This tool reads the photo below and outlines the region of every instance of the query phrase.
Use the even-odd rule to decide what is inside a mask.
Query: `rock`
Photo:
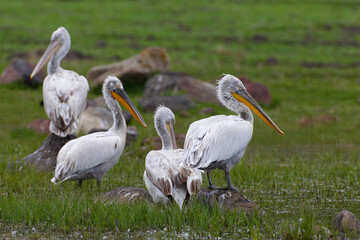
[[[166,71],[170,66],[168,54],[166,49],[157,47],[154,47],[145,49],[139,54],[119,62],[114,63],[107,65],[96,66],[90,69],[87,75],[87,79],[95,84],[101,84],[108,75],[114,75],[120,78],[124,82],[126,75],[131,76],[135,76],[143,80],[155,72],[160,71]]]
[[[149,146],[153,149],[155,150],[159,150],[163,147],[162,146],[161,138],[157,136],[155,137],[150,138],[146,138],[142,141],[142,145]],[[175,138],[177,146],[177,148],[183,148],[185,139],[185,135],[183,134],[175,134]]]
[[[151,195],[149,194],[147,190],[141,188],[127,187],[121,187],[107,193],[103,196],[103,200],[107,202],[122,204],[123,203],[135,202],[140,201],[153,202]]]
[[[186,74],[180,73],[168,72],[164,72],[156,75],[151,78],[146,82],[144,90],[142,100],[147,99],[152,97],[156,97],[169,95],[169,91],[172,95],[180,91],[184,91],[191,99],[196,100],[202,102],[208,102],[219,103],[216,96],[216,89],[215,85],[206,82],[200,81]]]
[[[264,85],[263,84],[254,82],[250,80],[246,77],[239,77],[239,78],[243,83],[246,89],[249,93],[258,103],[262,103],[263,104],[268,105],[271,103],[272,99],[272,97],[268,88]]]
[[[179,92],[184,92],[193,100],[201,102],[210,102],[220,104],[217,98],[216,86],[210,83],[198,80],[186,74],[180,73],[168,72],[164,72],[156,75],[151,78],[146,82],[145,87],[143,94],[142,100],[144,100],[152,97],[156,97],[169,95],[173,95]],[[240,77],[245,86],[247,90],[254,99],[260,103],[267,105],[271,104],[272,98],[270,92],[263,84],[258,83],[251,81],[245,77]]]
[[[139,103],[143,110],[149,112],[154,112],[159,105],[164,105],[171,109],[174,112],[191,109],[194,105],[194,103],[190,98],[185,95],[181,95],[179,96],[173,96],[153,97],[139,99]]]
[[[85,111],[81,113],[77,121],[77,125],[78,127],[76,131],[76,134],[83,133],[87,134],[89,133],[94,129],[99,129],[107,131],[113,124],[113,117],[111,112],[109,109],[102,107],[87,107]],[[127,123],[130,121],[132,117],[130,113],[126,110],[122,112],[126,122]]]
[[[360,223],[359,219],[356,218],[354,214],[349,211],[345,210],[343,210],[337,214],[334,220],[335,228],[337,230],[342,232],[355,231],[359,231],[360,229]]]
[[[207,204],[213,205],[214,204],[218,204],[221,209],[234,210],[236,209],[244,211],[248,216],[252,215],[255,211],[256,210],[258,210],[258,206],[255,203],[251,202],[242,196],[241,194],[234,190],[215,190],[208,188],[202,188],[198,194],[198,198],[202,200]]]
[[[44,133],[49,134],[50,132],[49,128],[50,120],[48,119],[35,119],[35,120],[27,125],[28,128],[32,129],[36,132],[42,134]]]
[[[129,146],[137,140],[138,136],[137,128],[134,126],[128,126],[127,128],[126,143],[125,147],[128,147]]]
[[[52,171],[55,169],[56,165],[56,160],[58,152],[59,152],[63,145],[64,145],[69,141],[76,138],[74,135],[70,135],[66,137],[60,137],[52,133],[45,139],[45,140],[41,146],[33,153],[29,155],[24,158],[25,163],[26,163],[33,166],[39,170],[46,171]]]
[[[29,63],[22,59],[18,58],[18,59],[13,60],[2,73],[0,76],[0,83],[7,83],[14,82],[19,80],[23,82],[24,82],[24,84],[30,87],[36,87],[42,84],[43,80],[44,80],[45,76],[44,72],[41,70],[33,79],[29,79],[32,72],[35,67],[35,65]]]

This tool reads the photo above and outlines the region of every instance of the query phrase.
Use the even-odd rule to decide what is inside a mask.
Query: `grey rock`
[[[155,97],[143,98],[139,100],[139,103],[143,110],[146,111],[150,112],[154,112],[157,107],[161,104],[165,105],[173,111],[175,112],[178,111],[187,110],[191,109],[194,105],[194,103],[190,98],[185,95],[182,95],[178,96],[169,96]]]
[[[149,202],[153,202],[151,195],[149,194],[147,190],[141,188],[127,187],[121,187],[107,193],[103,196],[103,201],[113,203],[117,203],[119,204],[133,202],[142,201]]]
[[[36,169],[44,171],[52,171],[55,169],[57,160],[57,155],[61,148],[69,141],[76,138],[74,135],[69,135],[66,137],[60,137],[52,133],[44,140],[44,141],[42,145],[33,153],[29,155],[24,158],[24,162],[27,164],[34,166]]]
[[[169,95],[175,95],[181,92],[185,92],[191,99],[196,100],[202,102],[208,102],[219,103],[216,96],[216,89],[215,85],[206,82],[200,81],[196,79],[189,75],[182,73],[168,72],[164,72],[156,75],[151,78],[146,82],[142,100],[154,97],[164,96]]]
[[[208,188],[202,188],[198,194],[198,198],[204,201],[204,203],[211,205],[216,204],[218,204],[221,209],[233,210],[237,209],[245,212],[249,216],[253,214],[257,209],[258,211],[258,207],[255,203],[251,202],[241,195],[241,194],[234,190],[215,190]]]
[[[342,232],[355,231],[359,231],[360,229],[360,222],[358,218],[352,213],[351,212],[346,210],[343,210],[337,214],[334,220],[335,228],[337,230]]]
[[[82,133],[86,134],[90,133],[91,130],[96,129],[102,129],[106,131],[113,125],[113,117],[111,112],[108,108],[95,106],[96,107],[87,107],[85,111],[81,113],[77,121],[77,125],[78,127],[76,131],[76,135]],[[127,124],[128,123],[132,118],[131,114],[127,111],[122,110],[123,115]]]
[[[155,72],[161,71],[165,71],[169,68],[170,64],[168,55],[166,49],[158,47],[145,48],[140,54],[139,54],[119,62],[114,63],[107,65],[96,66],[90,69],[87,75],[87,79],[91,82],[95,84],[101,84],[108,75],[114,75],[120,78],[124,84],[128,78],[137,78],[143,80],[147,79],[149,76]]]

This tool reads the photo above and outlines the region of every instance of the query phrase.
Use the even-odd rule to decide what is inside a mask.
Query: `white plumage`
[[[76,121],[81,113],[85,110],[87,94],[89,90],[89,86],[85,77],[81,76],[75,72],[63,69],[60,66],[61,60],[65,57],[69,50],[71,44],[70,35],[64,27],[59,27],[52,35],[50,44],[35,68],[31,76],[32,77],[44,66],[49,59],[50,59],[48,66],[48,76],[44,79],[43,86],[43,99],[45,110],[50,121],[50,131],[59,136],[64,137],[74,132],[77,128]]]
[[[145,170],[143,178],[147,188],[152,197],[154,202],[167,203],[173,199],[181,208],[186,198],[187,198],[199,191],[201,182],[201,172],[198,170],[182,166],[183,154],[184,153],[183,149],[176,149],[176,145],[173,128],[175,121],[175,117],[171,110],[165,107],[161,106],[156,109],[154,118],[155,122],[155,127],[162,141],[162,149],[158,151],[151,151],[147,154],[145,162]]]
[[[253,129],[253,117],[250,108],[270,126],[282,134],[284,134],[267,115],[263,110],[249,94],[240,80],[231,75],[225,75],[218,83],[218,98],[223,105],[239,115],[233,116],[218,115],[197,121],[191,124],[186,135],[184,147],[184,165],[202,170],[206,170],[210,188],[218,189],[211,182],[209,171],[213,169],[219,169],[224,170],[228,185],[225,189],[236,189],[232,186],[229,173],[236,163],[240,161],[243,156],[248,145],[252,137]]]
[[[70,141],[63,146],[59,152],[57,158],[57,163],[54,177],[51,181],[54,183],[62,182],[68,180],[79,180],[79,184],[86,179],[96,179],[99,186],[102,177],[108,170],[116,164],[123,151],[126,140],[126,123],[119,105],[116,100],[120,101],[144,127],[147,127],[143,119],[124,91],[122,84],[116,77],[108,77],[105,81],[103,87],[103,95],[108,106],[113,114],[114,122],[113,126],[106,132],[99,132],[83,136]]]

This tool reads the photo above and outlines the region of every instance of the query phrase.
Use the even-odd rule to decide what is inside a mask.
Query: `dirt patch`
[[[360,67],[360,62],[356,62],[344,64],[336,63],[331,63],[313,62],[309,62],[305,61],[301,63],[301,66],[307,68],[337,68],[341,69],[346,68],[351,68]]]
[[[313,127],[319,124],[331,124],[336,122],[339,121],[339,118],[333,115],[318,115],[320,116],[312,117],[304,117],[299,120],[298,123],[301,127]]]
[[[255,43],[261,43],[268,42],[268,37],[264,35],[255,35],[252,37],[252,41]]]

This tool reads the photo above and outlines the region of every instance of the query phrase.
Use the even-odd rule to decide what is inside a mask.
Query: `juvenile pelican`
[[[176,149],[176,143],[174,133],[175,116],[169,108],[163,106],[159,106],[156,111],[154,117],[155,127],[162,141],[162,149],[158,151],[150,151],[146,157],[144,177],[143,175],[146,186],[154,201],[154,202],[167,203],[173,199],[181,208],[185,199],[198,192],[200,188],[201,180],[201,174],[199,170],[182,166],[183,154],[183,149]]]
[[[80,114],[85,110],[87,94],[89,90],[89,86],[85,77],[81,76],[75,72],[63,69],[59,66],[61,61],[69,51],[71,43],[70,36],[67,30],[63,27],[59,27],[52,35],[51,40],[49,45],[30,76],[31,78],[36,75],[45,64],[49,61],[48,68],[48,74],[43,83],[43,99],[45,110],[50,121],[49,130],[60,137],[65,137],[75,131],[77,127],[76,122]]]
[[[69,180],[79,180],[79,186],[83,180],[88,179],[96,179],[99,186],[102,177],[108,170],[116,164],[123,151],[126,140],[126,123],[121,110],[120,105],[116,102],[118,101],[130,112],[139,123],[145,127],[147,126],[141,115],[128,97],[123,88],[121,81],[117,78],[113,76],[108,76],[103,85],[103,96],[113,115],[114,122],[112,127],[107,132],[98,132],[77,138],[66,143],[61,149],[57,157],[57,163],[54,178],[50,181],[57,183]]]
[[[213,185],[210,178],[210,170],[216,169],[220,169],[224,171],[228,186],[222,189],[233,189],[237,191],[231,184],[229,173],[236,163],[240,161],[244,154],[248,144],[252,138],[253,128],[253,117],[251,110],[270,126],[283,135],[284,134],[250,95],[246,90],[241,81],[237,78],[231,75],[225,75],[218,83],[217,92],[218,100],[226,107],[239,115],[235,116],[233,115],[229,116],[221,115],[214,116],[193,122],[188,129],[185,140],[184,149],[184,165],[200,169],[206,171],[209,183],[209,188],[218,189],[218,187]]]

